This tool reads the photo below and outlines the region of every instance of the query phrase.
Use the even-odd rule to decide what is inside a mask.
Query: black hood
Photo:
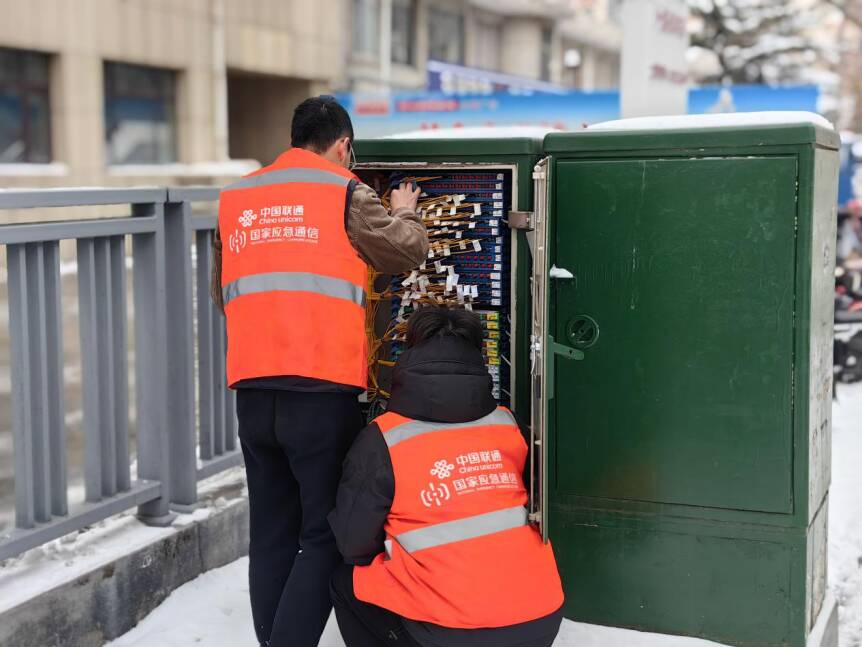
[[[414,419],[449,423],[473,421],[490,413],[498,406],[492,394],[492,381],[485,365],[482,353],[462,338],[453,335],[434,338],[405,351],[398,360],[394,368],[391,394],[388,410]]]

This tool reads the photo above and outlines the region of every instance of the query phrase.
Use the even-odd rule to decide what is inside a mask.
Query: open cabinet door
[[[535,166],[533,174],[535,200],[531,249],[532,253],[532,271],[531,280],[532,302],[530,345],[531,379],[531,433],[530,456],[532,469],[530,496],[530,520],[537,524],[544,541],[549,539],[548,511],[549,495],[549,406],[554,394],[555,359],[559,355],[568,359],[583,359],[583,352],[557,343],[549,333],[550,301],[549,283],[556,279],[571,279],[572,274],[551,264],[549,224],[551,175],[550,158],[544,158]]]
[[[548,447],[546,441],[546,423],[548,416],[548,406],[546,378],[546,367],[542,351],[543,343],[547,329],[548,311],[548,253],[548,177],[549,169],[548,158],[544,158],[536,166],[533,173],[535,201],[531,249],[532,253],[531,296],[532,307],[530,339],[531,386],[531,432],[530,457],[532,470],[530,496],[530,520],[538,525],[543,540],[547,542],[549,537],[547,520],[548,500],[547,466],[548,460]]]

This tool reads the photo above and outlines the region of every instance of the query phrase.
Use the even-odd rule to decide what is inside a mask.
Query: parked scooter
[[[835,381],[848,383],[862,380],[862,270],[849,270],[839,265],[836,269],[833,369]]]

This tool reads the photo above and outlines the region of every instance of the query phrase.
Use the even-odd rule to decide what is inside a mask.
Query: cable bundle
[[[509,181],[503,174],[495,172],[454,171],[441,175],[422,177],[393,173],[389,178],[389,187],[381,196],[382,203],[389,208],[391,191],[403,182],[418,184],[423,189],[417,208],[427,229],[430,245],[428,257],[422,265],[411,272],[392,278],[387,289],[381,292],[373,290],[380,277],[372,273],[369,278],[369,312],[367,322],[371,362],[369,369],[369,396],[373,399],[389,395],[380,385],[380,367],[391,367],[403,349],[409,315],[418,308],[427,305],[462,307],[475,311],[481,317],[485,331],[485,357],[494,385],[494,395],[503,404],[508,404],[509,362],[509,284],[510,270],[506,215],[508,211]],[[380,325],[380,303],[387,300],[391,303],[390,318],[384,330]]]

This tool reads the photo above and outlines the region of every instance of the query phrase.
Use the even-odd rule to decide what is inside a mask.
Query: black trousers
[[[552,647],[558,633],[562,619],[561,610],[542,618],[516,625],[491,629],[453,629],[430,624],[405,620],[391,611],[357,599],[353,586],[353,566],[341,564],[332,576],[332,598],[340,631],[347,647]]]
[[[245,460],[250,503],[250,595],[255,632],[260,643],[278,647],[316,647],[332,608],[329,589],[330,577],[341,560],[326,517],[333,508],[343,459],[364,421],[355,395],[254,389],[237,389],[237,408],[240,440]]]
[[[394,645],[398,647],[418,647],[418,643],[413,640],[402,623],[401,617],[390,611],[357,599],[353,589],[353,566],[341,564],[332,576],[331,593],[339,629],[347,647],[388,647]]]

